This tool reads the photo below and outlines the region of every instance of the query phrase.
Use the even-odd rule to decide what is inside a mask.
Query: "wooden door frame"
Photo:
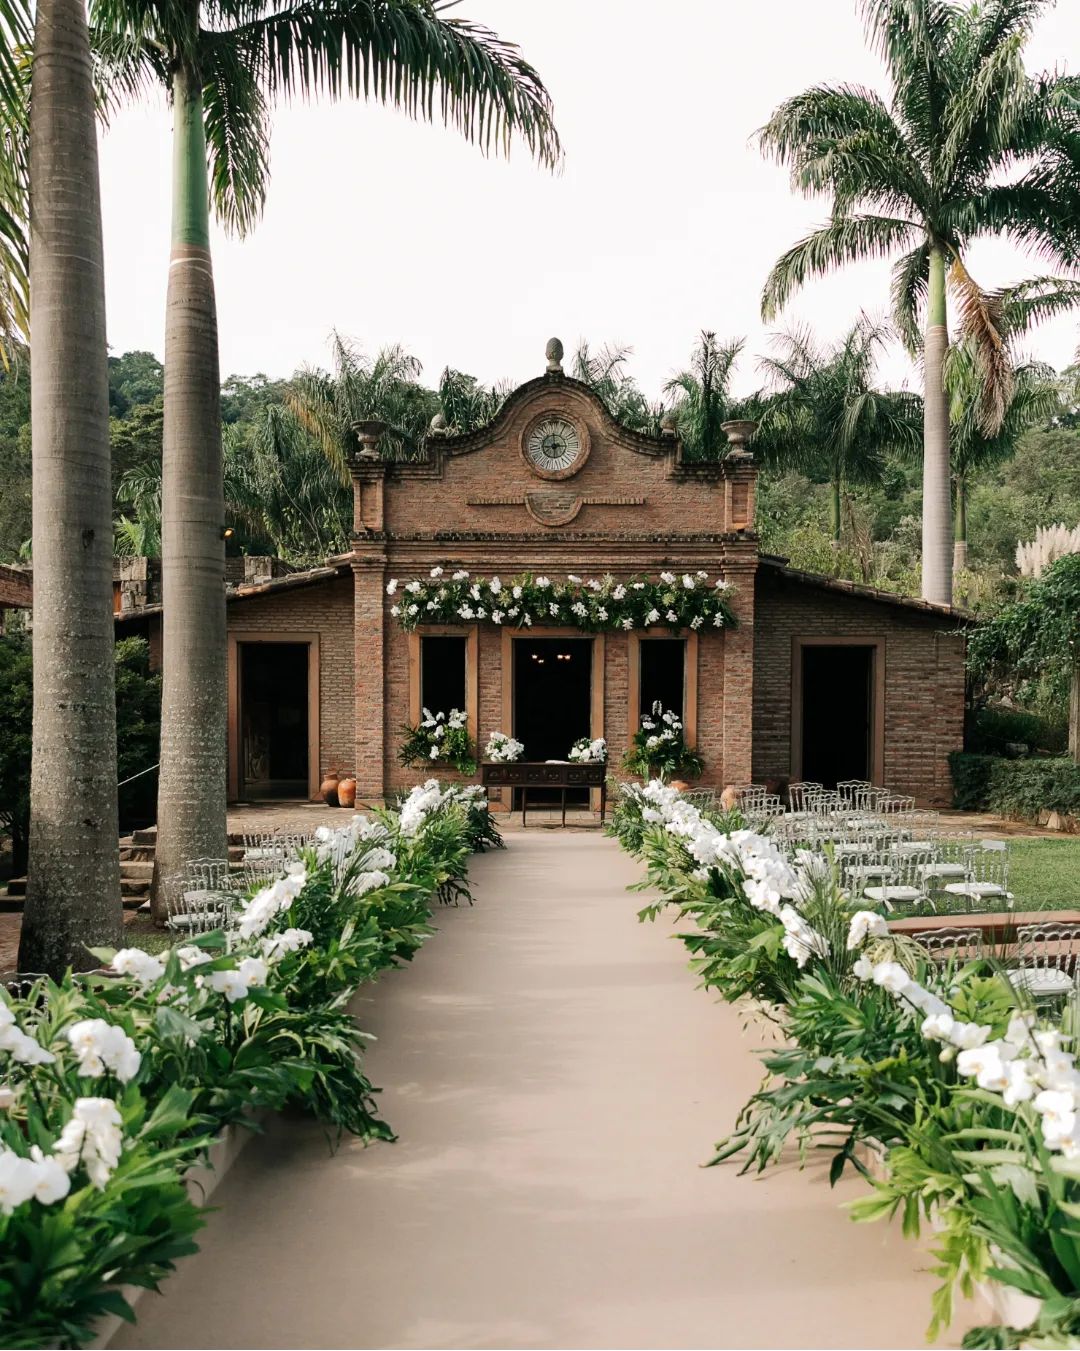
[[[871,649],[869,765],[868,777],[873,784],[884,786],[885,701],[886,695],[886,638],[882,636],[821,635],[792,637],[791,676],[790,760],[791,782],[799,782],[803,776],[802,754],[803,728],[803,650],[808,647],[867,647]]]
[[[683,725],[686,744],[692,748],[697,747],[698,717],[698,669],[699,635],[696,630],[684,629],[679,631],[660,633],[629,632],[628,637],[628,743],[640,728],[640,648],[642,643],[665,639],[684,639]]]
[[[556,639],[563,638],[585,640],[592,642],[590,678],[590,735],[593,740],[604,737],[605,658],[605,633],[586,633],[580,629],[568,626],[548,627],[537,626],[533,628],[503,629],[501,642],[502,692],[502,730],[508,735],[513,735],[513,715],[514,643],[519,640]],[[598,812],[600,803],[600,788],[590,789],[590,808]],[[512,809],[512,789],[506,788],[500,791],[500,798],[507,810]]]
[[[465,639],[465,690],[467,729],[479,756],[482,750],[479,746],[478,707],[478,625],[424,625],[408,633],[408,673],[410,722],[415,728],[421,720],[423,703],[421,685],[422,670],[421,661],[421,639],[425,637],[461,637]]]
[[[233,802],[239,798],[241,775],[242,747],[241,714],[241,644],[302,644],[308,647],[307,682],[308,726],[308,798],[313,801],[318,800],[321,780],[320,710],[321,702],[320,677],[320,636],[318,632],[300,631],[239,630],[228,634],[227,682],[228,798]]]

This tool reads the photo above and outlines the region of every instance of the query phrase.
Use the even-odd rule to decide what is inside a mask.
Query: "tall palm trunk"
[[[1080,765],[1080,661],[1076,661],[1073,666],[1071,677],[1069,703],[1068,743],[1069,753],[1076,764]]]
[[[956,481],[955,531],[953,551],[953,575],[967,567],[968,549],[967,545],[966,486],[966,476],[958,473]]]
[[[942,246],[933,243],[930,248],[926,330],[924,344],[924,440],[922,560],[922,595],[925,600],[951,605],[952,597],[952,514],[949,442],[949,407],[943,379],[945,357],[948,345],[946,309],[945,260]]]
[[[20,968],[60,975],[68,964],[83,969],[94,964],[86,946],[118,942],[122,925],[118,842],[110,469],[107,362],[102,244],[94,96],[84,0],[38,0],[32,74],[30,125],[30,281],[34,606],[33,738],[28,886],[19,953]]]
[[[226,627],[224,586],[224,503],[220,415],[220,385],[216,309],[209,240],[208,193],[201,81],[191,65],[181,61],[173,77],[173,202],[172,243],[166,314],[162,502],[163,661],[162,730],[156,861],[155,918],[163,919],[167,900],[161,884],[197,857],[226,857]]]
[[[838,550],[840,546],[842,529],[842,487],[840,477],[835,477],[831,484],[830,511],[830,526],[832,534],[832,540],[834,549]]]

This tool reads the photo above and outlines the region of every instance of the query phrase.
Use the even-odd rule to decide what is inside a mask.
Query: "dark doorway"
[[[684,639],[653,639],[642,640],[639,646],[640,659],[639,678],[639,715],[650,713],[655,702],[659,702],[664,710],[673,712],[683,719],[686,644]]]
[[[525,747],[524,757],[529,761],[565,760],[575,740],[591,735],[591,699],[592,641],[587,639],[514,639],[513,704],[513,734]],[[542,791],[530,789],[529,801],[542,800]],[[559,790],[551,790],[552,801],[560,797]],[[582,790],[577,800],[584,800],[588,790]]]
[[[869,645],[807,645],[802,647],[802,778],[833,789],[840,780],[871,779],[872,755],[872,701],[874,648]]]
[[[246,798],[308,798],[309,789],[309,743],[308,674],[309,646],[305,643],[252,642],[239,644],[241,757],[239,793]]]
[[[441,712],[448,715],[451,710],[466,710],[466,638],[457,636],[425,636],[420,638],[421,664],[421,704],[434,714]]]

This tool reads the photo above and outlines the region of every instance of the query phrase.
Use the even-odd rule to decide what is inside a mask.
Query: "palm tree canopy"
[[[745,409],[745,401],[732,400],[730,384],[736,362],[745,344],[745,339],[737,339],[724,343],[718,341],[715,332],[703,329],[692,352],[689,367],[673,375],[664,385],[664,393],[673,397],[678,429],[691,459],[719,459],[726,453],[726,437],[721,428],[723,423],[740,415]]]
[[[588,386],[602,399],[612,416],[623,425],[639,431],[657,434],[664,410],[662,404],[650,404],[635,380],[624,368],[633,350],[630,346],[618,343],[605,343],[595,350],[583,339],[578,345],[571,364],[571,376]]]
[[[1010,293],[985,294],[965,271],[964,258],[971,241],[983,234],[1005,234],[1056,268],[1072,269],[1080,259],[1080,78],[1061,74],[1027,75],[1022,59],[1024,45],[1049,0],[993,0],[963,7],[950,0],[861,0],[868,36],[886,64],[893,92],[888,103],[873,90],[857,85],[817,86],[782,103],[758,134],[762,149],[790,168],[793,185],[804,194],[829,196],[833,207],[829,222],[789,249],[774,266],[763,291],[762,314],[772,318],[805,280],[848,262],[895,255],[892,292],[894,322],[911,351],[919,346],[917,311],[926,298],[930,248],[942,248],[951,263],[950,280],[959,297],[964,331],[977,341],[989,392],[982,417],[990,429],[1007,402],[1009,374],[1001,333],[1001,311],[1010,304]],[[1042,278],[1023,289],[1029,321],[1077,303],[1075,283],[1059,287],[1056,278]]]
[[[996,433],[987,433],[979,414],[982,391],[982,374],[977,354],[970,342],[954,345],[945,360],[945,384],[949,399],[950,421],[950,454],[954,476],[965,479],[974,471],[1005,458],[1014,451],[1018,437],[1030,427],[1047,423],[1063,410],[1062,386],[1053,369],[1042,363],[1028,362],[1015,367],[1012,394]]]
[[[921,435],[922,399],[908,391],[880,391],[874,385],[878,357],[890,330],[864,316],[838,341],[831,345],[818,343],[806,329],[796,329],[773,336],[774,354],[759,361],[773,392],[766,405],[759,434],[761,451],[769,458],[798,467],[837,483],[870,483],[879,481],[889,455],[911,456],[917,452]]]
[[[383,348],[372,359],[346,337],[334,331],[331,340],[333,372],[309,366],[295,376],[286,393],[286,403],[301,425],[317,440],[345,485],[350,483],[349,458],[360,449],[354,423],[366,419],[379,419],[388,424],[381,440],[380,453],[387,459],[415,459],[432,416],[439,410],[438,396],[418,383],[422,364],[397,344]]]
[[[444,122],[488,153],[506,153],[516,138],[544,165],[556,168],[562,153],[549,95],[539,76],[515,46],[479,23],[447,14],[452,4],[430,0],[254,0],[164,0],[149,6],[138,0],[90,0],[90,15],[105,104],[120,101],[160,82],[168,86],[177,63],[193,68],[201,79],[212,199],[217,215],[230,228],[243,235],[261,215],[268,183],[270,110],[277,101],[315,96],[370,98],[399,109],[414,118]]]

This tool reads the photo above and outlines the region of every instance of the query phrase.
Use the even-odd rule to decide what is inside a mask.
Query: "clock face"
[[[581,441],[577,428],[571,421],[557,417],[542,418],[529,430],[525,444],[525,451],[530,462],[542,473],[558,473],[569,469],[578,458],[581,448]]]

